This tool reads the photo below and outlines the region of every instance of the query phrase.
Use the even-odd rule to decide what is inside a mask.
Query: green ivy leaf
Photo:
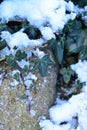
[[[6,43],[4,39],[3,41],[0,41],[0,50],[4,49],[6,47]]]
[[[70,80],[72,75],[74,75],[73,69],[72,71],[69,67],[67,68],[65,67],[60,69],[60,73],[63,77],[65,83],[68,83]]]
[[[48,66],[53,65],[54,64],[52,60],[50,59],[49,55],[45,55],[42,59],[36,59],[34,62],[35,65],[34,66],[32,70],[33,70],[33,71],[38,69],[41,75],[41,76],[45,76],[47,71]]]
[[[38,28],[35,27],[31,25],[24,25],[25,29],[25,31],[24,32],[28,35],[30,39],[36,39],[40,38],[41,34]]]
[[[15,80],[20,81],[20,74],[18,72],[14,74],[14,79],[17,79]]]
[[[22,71],[23,73],[28,72],[28,66],[26,64],[22,69]]]
[[[21,61],[21,60],[26,58],[27,56],[27,55],[25,52],[21,52],[21,50],[18,50],[15,55],[16,60]]]
[[[9,66],[13,68],[17,68],[17,66],[14,60],[14,58],[12,54],[11,54],[7,56],[6,55],[6,60]]]
[[[48,49],[51,49],[53,52],[56,59],[59,64],[62,64],[63,60],[63,48],[61,43],[59,42],[58,44],[58,41],[54,39],[51,39],[48,43]]]

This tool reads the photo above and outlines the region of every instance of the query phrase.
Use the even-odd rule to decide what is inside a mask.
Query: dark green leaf
[[[4,49],[6,46],[6,41],[4,40],[2,41],[0,41],[0,50]]]
[[[15,61],[14,62],[14,58],[11,53],[9,56],[6,56],[6,60],[8,64],[10,67],[15,68],[17,67]]]
[[[40,38],[41,34],[38,28],[35,27],[31,25],[27,25],[26,27],[25,25],[25,31],[24,32],[28,35],[30,39],[36,39]]]
[[[60,64],[62,64],[63,58],[63,50],[62,46],[60,42],[58,44],[58,41],[54,39],[51,39],[48,43],[48,49],[51,49],[52,50],[57,62]]]
[[[21,52],[21,50],[19,50],[17,51],[15,56],[16,60],[20,61],[28,56],[27,55],[25,52]]]
[[[87,5],[87,0],[72,0],[71,1],[75,3],[73,4],[75,4],[82,8]]]
[[[20,81],[20,74],[18,72],[14,74],[14,79],[17,79],[15,80]]]
[[[35,66],[34,64],[33,71],[38,69],[41,75],[41,76],[45,76],[47,71],[48,66],[53,65],[54,64],[52,60],[50,59],[49,55],[45,55],[42,59],[36,59],[34,62]]]
[[[56,56],[58,59],[59,64],[62,64],[63,58],[63,49],[61,43],[59,43],[57,47],[57,51]]]
[[[28,66],[26,64],[23,69],[22,67],[22,72],[25,73],[23,72],[28,72]]]

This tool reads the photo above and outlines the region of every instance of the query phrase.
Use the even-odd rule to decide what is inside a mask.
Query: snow
[[[71,12],[72,11],[74,10],[74,7],[72,3],[69,3],[69,6],[68,5],[64,0],[47,0],[49,1],[45,0],[44,1],[42,0],[37,0],[37,2],[34,0],[24,0],[26,1],[18,0],[19,1],[15,0],[7,0],[9,1],[5,1],[1,3],[0,10],[0,17],[1,17],[3,21],[8,21],[8,20],[13,18],[17,16],[18,16],[22,18],[24,18],[30,21],[31,24],[36,26],[39,27],[43,25],[44,24],[46,24],[46,22],[50,23],[50,20],[54,22],[51,23],[51,25],[54,30],[54,23],[55,25],[58,21],[57,22],[52,19],[56,18],[58,19],[59,16],[59,22],[60,20],[59,25],[62,20],[63,22],[63,17],[65,20],[65,13],[66,7],[67,5],[67,9],[68,7]],[[69,7],[71,5],[72,8],[69,8]],[[61,15],[58,14],[61,12]],[[59,26],[57,25],[56,25],[57,27]]]
[[[55,38],[55,36],[51,28],[49,27],[42,27],[40,30],[42,34],[44,39],[49,40],[52,38]]]
[[[32,117],[36,115],[36,112],[35,111],[31,109],[30,112],[30,114]]]
[[[12,19],[20,18],[22,19],[26,19],[31,25],[35,26],[41,31],[42,37],[38,39],[29,39],[29,38],[26,33],[22,32],[24,31],[24,28],[22,28],[18,31],[12,34],[10,32],[6,31],[2,31],[1,34],[1,38],[6,40],[6,41],[10,48],[10,52],[9,51],[7,48],[4,48],[1,52],[1,56],[4,57],[4,54],[9,55],[9,53],[15,54],[18,49],[19,49],[22,50],[26,48],[30,48],[28,52],[27,50],[28,57],[32,57],[32,52],[36,53],[35,52],[31,47],[36,47],[40,46],[45,43],[52,38],[56,38],[55,35],[55,33],[59,34],[59,31],[63,29],[65,24],[71,19],[75,19],[76,15],[78,14],[80,9],[74,5],[71,1],[69,2],[68,3],[63,0],[37,0],[37,2],[34,0],[23,0],[25,1],[19,0],[4,0],[0,5],[0,18],[2,23],[5,23]],[[36,55],[40,58],[41,58],[45,55],[41,51],[37,50],[37,54]],[[19,48],[15,51],[13,48],[16,46]],[[66,15],[66,11],[68,11],[71,13],[67,14]]]
[[[78,60],[80,61],[75,65],[71,65],[71,68],[77,73],[78,77],[78,78],[82,84],[84,81],[87,85],[87,61],[83,60],[85,61]],[[82,68],[82,69],[81,70],[81,68]]]
[[[25,66],[29,68],[29,62],[26,61],[22,59],[20,62],[18,60],[18,65],[22,67],[20,68],[24,68]]]
[[[26,74],[28,75],[23,78],[26,80],[31,79],[35,81],[37,80],[37,78],[34,74],[33,75],[30,71],[29,74]]]
[[[45,53],[44,52],[39,50],[39,48],[36,48],[33,52],[33,54],[39,58],[40,59],[44,57],[45,55]]]
[[[7,22],[11,19],[15,19],[17,17],[21,18],[26,19],[30,22],[30,24],[35,26],[39,28],[40,29],[43,36],[46,40],[50,39],[54,37],[54,32],[59,32],[57,31],[63,29],[63,28],[65,24],[66,24],[69,19],[74,19],[78,13],[78,8],[74,6],[72,2],[71,1],[69,2],[68,3],[63,0],[43,0],[37,0],[37,2],[34,0],[24,0],[26,1],[18,0],[6,0],[0,4],[0,17],[2,20],[2,22]],[[25,36],[26,34],[21,33],[20,35],[19,31],[16,36],[19,37],[22,35],[24,39],[27,42],[23,44],[28,44],[28,40],[27,36]],[[70,14],[66,14],[66,10],[67,10],[71,13]],[[46,34],[46,30],[47,32],[47,37]],[[16,38],[12,37],[16,40]],[[18,45],[18,41],[16,44]],[[15,42],[14,39],[13,41]],[[15,44],[10,44],[13,45]]]

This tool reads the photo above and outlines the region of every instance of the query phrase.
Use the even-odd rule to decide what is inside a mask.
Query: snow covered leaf
[[[49,55],[45,55],[42,59],[36,59],[34,62],[35,66],[34,64],[33,71],[38,69],[41,75],[41,76],[45,76],[47,71],[48,66],[53,65],[54,64],[52,60],[50,59]]]

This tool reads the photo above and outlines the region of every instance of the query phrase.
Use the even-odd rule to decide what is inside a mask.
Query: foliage
[[[82,8],[87,5],[87,0],[71,0],[72,2]]]
[[[56,38],[57,39],[53,39],[53,37],[51,40],[47,41],[47,47],[42,50],[48,52],[50,49],[54,56],[55,62],[59,69],[59,73],[60,77],[62,77],[63,80],[61,81],[65,83],[65,84],[69,84],[75,74],[70,68],[70,65],[77,62],[80,59],[87,59],[87,39],[83,40],[85,35],[87,34],[87,29],[84,30],[83,24],[81,18],[76,18],[75,20],[71,20],[66,24],[64,28],[59,34],[55,34]],[[41,33],[39,29],[34,26],[30,25],[31,24],[25,21],[9,21],[8,23],[4,24],[0,23],[0,32],[6,30],[10,32],[10,33],[14,33],[22,28],[24,28],[24,33],[26,33],[30,39],[36,39],[41,38]],[[11,68],[18,69],[20,72],[20,74],[18,73],[15,74],[14,77],[17,81],[20,81],[20,77],[22,79],[23,83],[24,83],[24,73],[26,73],[30,70],[29,69],[25,64],[24,68],[22,68],[17,64],[23,59],[27,60],[27,55],[25,51],[18,50],[18,46],[14,46],[14,49],[16,53],[15,55],[10,54],[6,56],[6,60],[8,64]],[[34,60],[34,65],[32,71],[40,70],[39,71],[41,75],[42,76],[46,76],[47,71],[49,66],[54,64],[52,60],[51,61],[50,56],[51,55],[47,54],[42,58],[40,59],[38,58]],[[10,51],[10,49],[6,42],[0,38],[0,50],[1,50],[7,46]],[[25,87],[26,89],[26,87],[25,83]],[[83,33],[84,32],[86,33]]]
[[[64,68],[62,68],[60,69],[60,73],[63,77],[64,81],[66,84],[70,81],[72,75],[73,77],[74,73],[69,66],[68,68],[64,67]]]
[[[13,77],[15,78],[13,79],[17,79],[15,80],[20,81],[20,75],[17,71],[17,73],[15,73]]]
[[[72,75],[73,75],[71,70],[69,68],[70,65],[75,63],[78,62],[79,59],[87,59],[87,41],[86,37],[87,33],[87,29],[84,29],[83,24],[81,20],[77,18],[78,19],[72,20],[71,20],[66,24],[64,28],[60,34],[60,35],[57,36],[57,39],[52,39],[48,41],[48,49],[50,49],[53,53],[56,60],[56,62],[59,66],[60,71],[59,72],[62,76],[65,83],[68,84],[70,82]]]
[[[34,65],[33,70],[34,71],[38,69],[41,75],[41,76],[45,76],[47,71],[48,66],[53,65],[53,61],[50,59],[49,55],[45,55],[42,59],[37,59],[34,61]]]
[[[48,49],[50,49],[53,53],[55,57],[57,62],[60,64],[62,64],[63,60],[63,49],[62,44],[55,39],[52,39],[48,41]]]
[[[39,29],[31,25],[27,24],[23,24],[22,26],[25,30],[24,31],[29,37],[31,39],[37,39],[41,37],[41,33],[40,33]]]
[[[6,60],[9,66],[12,68],[16,69],[17,67],[16,62],[15,64],[14,58],[12,54],[11,54],[7,56],[6,55]]]
[[[6,47],[6,43],[5,40],[1,40],[0,43],[0,50],[1,50]]]
[[[15,55],[15,59],[19,61],[21,61],[21,60],[26,58],[27,56],[28,55],[24,52],[21,52],[21,50],[18,50]]]

